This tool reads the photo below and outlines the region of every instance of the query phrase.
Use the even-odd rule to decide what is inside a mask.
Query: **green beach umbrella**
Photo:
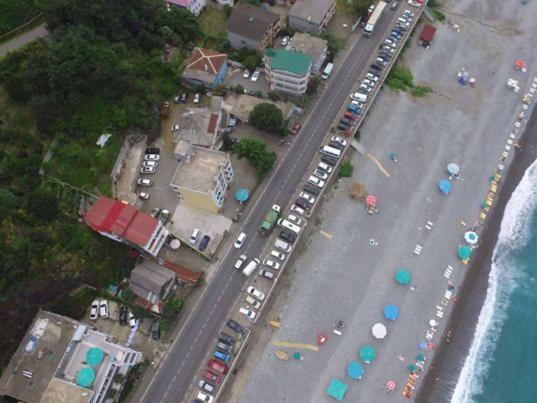
[[[376,358],[376,353],[375,348],[369,345],[364,345],[360,348],[359,355],[360,359],[369,364],[370,363]]]
[[[424,362],[425,360],[425,355],[423,354],[417,354],[416,356],[416,360],[419,361]]]
[[[413,372],[416,371],[417,367],[415,366],[417,365],[411,364],[407,367],[409,372]]]
[[[471,248],[469,246],[465,245],[464,246],[460,246],[458,249],[458,255],[460,259],[465,260],[469,259],[472,256],[473,252]]]
[[[77,373],[76,380],[77,384],[80,386],[87,388],[91,387],[91,386],[95,380],[95,373],[93,369],[88,367],[84,367]]]
[[[410,283],[411,279],[411,275],[407,270],[400,268],[396,273],[395,278],[398,284],[406,285]]]
[[[98,365],[102,362],[104,358],[104,354],[103,350],[97,347],[91,347],[86,353],[86,361],[89,366],[94,367]]]

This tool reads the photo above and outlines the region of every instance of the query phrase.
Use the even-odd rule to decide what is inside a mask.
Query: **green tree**
[[[234,151],[239,159],[246,158],[250,164],[256,168],[258,177],[261,180],[272,169],[277,158],[276,153],[268,150],[266,144],[262,140],[250,138],[241,138],[238,143],[235,144]]]
[[[6,218],[12,214],[13,212],[17,210],[20,205],[20,198],[14,195],[9,189],[5,188],[0,188],[0,223]]]
[[[327,51],[328,55],[327,60],[329,62],[333,62],[334,59],[338,52],[341,50],[342,46],[341,41],[336,38],[330,31],[326,31],[321,34],[321,38],[327,41]]]
[[[353,9],[357,15],[362,16],[367,16],[369,6],[370,7],[372,3],[373,5],[373,0],[352,0],[352,5]]]
[[[249,115],[248,123],[257,129],[273,133],[283,134],[284,124],[284,120],[282,112],[277,106],[271,103],[261,103],[256,105]]]
[[[244,87],[242,85],[238,84],[233,87],[233,91],[238,94],[244,94],[245,92]]]
[[[268,93],[268,97],[271,101],[276,102],[280,99],[279,93],[272,91]]]
[[[26,197],[26,210],[29,215],[35,219],[39,220],[48,221],[52,220],[59,214],[58,200],[55,194],[39,191],[29,193]]]
[[[258,54],[254,54],[256,55],[250,55],[246,57],[245,58],[242,63],[245,68],[251,71],[255,70],[257,67],[261,66],[262,62],[262,57]]]

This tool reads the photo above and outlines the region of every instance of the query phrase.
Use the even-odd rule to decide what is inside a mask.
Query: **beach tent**
[[[364,369],[360,363],[356,361],[351,361],[353,362],[350,362],[347,368],[347,375],[352,379],[361,379],[364,373]]]
[[[460,259],[465,260],[470,259],[473,253],[473,252],[471,248],[469,246],[463,245],[458,248],[458,255]]]
[[[360,348],[359,352],[359,356],[361,360],[368,364],[372,362],[376,357],[376,353],[375,348],[369,345],[364,345]]]
[[[466,241],[467,242],[472,245],[476,244],[478,241],[478,234],[472,231],[469,231],[465,233],[464,238]]]
[[[417,369],[416,365],[412,364],[410,364],[407,368],[409,372],[413,372],[417,370]]]
[[[332,378],[330,384],[326,390],[326,393],[330,395],[332,397],[339,401],[342,401],[345,395],[348,385],[341,381],[335,378]]]
[[[104,354],[103,350],[97,347],[91,347],[86,353],[86,361],[89,366],[94,367],[98,365],[102,362],[104,358]]]
[[[383,339],[387,334],[387,330],[385,326],[381,323],[377,323],[373,325],[372,329],[372,333],[375,338],[379,339]]]
[[[236,191],[235,196],[236,200],[241,203],[246,202],[249,198],[249,190],[245,188],[241,188]]]
[[[384,315],[386,319],[391,320],[396,320],[399,316],[399,311],[397,306],[395,305],[386,305],[384,309]]]
[[[411,275],[407,270],[400,268],[396,273],[395,278],[398,284],[406,285],[410,283],[411,279]]]
[[[459,174],[460,170],[459,166],[455,163],[449,163],[447,166],[447,170],[450,174],[455,175]]]
[[[441,180],[438,182],[438,186],[442,193],[447,195],[448,194],[449,194],[452,189],[452,185],[450,181],[443,179],[445,180]]]
[[[95,373],[93,369],[88,367],[84,367],[79,371],[78,372],[76,376],[76,381],[77,385],[82,386],[80,387],[90,388],[94,382],[95,380]]]

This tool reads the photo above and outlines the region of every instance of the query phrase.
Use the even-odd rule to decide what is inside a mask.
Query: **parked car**
[[[200,103],[201,98],[201,94],[200,93],[196,93],[194,96],[193,103],[196,104]]]
[[[200,380],[198,384],[199,388],[207,392],[212,393],[215,391],[215,385],[212,384],[205,380]]]
[[[242,307],[239,308],[239,313],[243,314],[244,315],[249,319],[251,320],[255,319],[256,315],[256,313],[252,310]]]
[[[178,125],[173,125],[171,129],[172,132],[178,131],[180,130],[180,126]]]
[[[214,371],[219,374],[225,374],[227,373],[229,369],[228,369],[227,365],[214,359],[209,359],[207,365],[210,370]]]
[[[222,376],[218,374],[214,374],[208,370],[203,373],[203,378],[206,380],[215,384],[220,384],[221,380],[222,380]]]
[[[156,147],[149,147],[145,149],[145,154],[160,154],[160,148]]]
[[[206,249],[211,238],[207,235],[205,235],[201,240],[199,245],[198,248],[199,251],[204,252]]]
[[[185,103],[189,100],[188,99],[187,93],[183,92],[181,95],[181,102]]]
[[[354,125],[355,124],[353,120],[342,117],[344,118],[341,118],[339,123],[345,126],[350,127]]]
[[[228,320],[227,325],[229,327],[233,330],[238,333],[244,333],[244,330],[242,326],[233,320],[229,319],[231,320]]]
[[[206,394],[202,392],[198,392],[196,396],[197,399],[204,403],[213,403],[214,399],[214,397],[210,395]]]
[[[159,164],[155,161],[143,161],[142,164],[143,167],[157,167],[158,165]]]
[[[160,330],[159,325],[157,320],[153,321],[151,331],[151,335],[152,339],[157,341],[160,340]]]
[[[314,204],[316,199],[312,196],[304,192],[301,192],[299,196],[303,199],[307,201],[310,205]]]
[[[247,256],[243,254],[244,255],[241,255],[234,265],[234,267],[236,270],[240,270],[244,263],[247,259]]]
[[[309,211],[310,206],[308,202],[308,201],[301,197],[299,197],[299,198],[295,200],[295,205],[307,211],[308,209]]]
[[[264,259],[262,263],[266,266],[271,268],[272,269],[277,270],[280,268],[280,264],[279,263],[269,259]]]
[[[349,143],[344,138],[337,136],[333,136],[331,139],[331,141],[337,142],[343,146],[345,146]]]
[[[99,304],[99,316],[103,318],[108,318],[109,314],[109,305],[107,300],[101,300]]]
[[[294,135],[298,134],[299,131],[301,127],[301,124],[297,122],[297,123],[294,124],[291,130],[291,133]]]
[[[307,183],[303,186],[303,190],[308,193],[313,194],[311,195],[317,196],[320,194],[321,190],[315,186],[308,183]]]
[[[201,233],[201,231],[197,228],[196,227],[193,231],[189,240],[189,242],[191,245],[195,245]]]
[[[180,95],[176,95],[174,98],[174,103],[177,104],[180,102]]]
[[[287,220],[296,225],[301,226],[303,223],[303,219],[302,219],[295,215],[291,214],[290,213],[287,217]]]
[[[234,244],[234,246],[236,249],[240,249],[243,245],[246,239],[247,235],[243,232],[241,232],[238,236]]]
[[[330,141],[328,144],[330,147],[335,148],[339,150],[343,150],[345,147],[341,144],[338,142],[334,141]]]
[[[137,184],[140,186],[151,187],[153,183],[150,179],[142,178],[141,178],[137,180]]]
[[[253,73],[251,79],[252,82],[256,82],[260,76],[261,75],[261,71],[258,69],[256,69]]]
[[[169,221],[170,217],[170,211],[166,209],[163,209],[160,214],[159,219],[163,224],[165,224]]]
[[[318,187],[319,188],[323,188],[325,184],[325,182],[317,177],[313,175],[312,175],[307,179],[308,183]]]
[[[229,345],[233,345],[235,340],[232,336],[224,332],[220,332],[218,336],[218,340]]]
[[[278,236],[285,241],[290,243],[294,243],[296,239],[296,236],[290,232],[286,230],[281,230]]]
[[[399,4],[397,0],[396,0],[392,2],[390,6],[391,11],[392,10],[396,10],[398,6],[398,4]]]
[[[155,209],[154,207],[150,213],[150,216],[154,218],[158,218],[159,214],[160,216],[161,209],[159,207],[155,207]]]
[[[94,300],[91,305],[90,312],[90,318],[91,320],[95,320],[98,318],[99,314],[100,301],[98,300]]]
[[[221,361],[228,363],[231,359],[231,355],[217,350],[217,351],[214,352],[214,357]],[[255,316],[255,312],[251,311],[249,311],[254,313],[254,318]],[[242,308],[240,309],[245,309],[243,308]]]
[[[253,297],[249,295],[247,295],[245,299],[245,302],[255,309],[259,309],[261,307],[261,303]]]
[[[325,180],[327,180],[329,176],[328,173],[323,170],[317,168],[317,169],[314,170],[313,174],[320,179],[327,181]],[[301,224],[296,224],[299,225]]]
[[[159,161],[160,159],[160,155],[158,154],[145,154],[144,159],[146,161]]]
[[[361,83],[361,84],[366,85],[370,87],[374,87],[376,83],[376,81],[373,81],[366,78],[364,78]],[[382,52],[379,53],[382,54]]]
[[[248,79],[250,75],[250,71],[247,69],[245,69],[243,73],[243,77],[244,79]]]
[[[281,252],[274,250],[273,249],[270,253],[271,256],[281,261],[285,260],[286,255]]]
[[[146,192],[139,192],[138,195],[139,198],[143,200],[148,200],[150,198],[150,194]]]
[[[359,117],[359,115],[349,111],[346,111],[343,116],[344,118],[352,120],[352,121],[356,121]]]
[[[254,287],[253,286],[249,286],[246,291],[247,293],[252,295],[256,298],[261,301],[265,298],[265,294],[258,290]]]
[[[129,318],[129,325],[131,329],[134,329],[137,325],[137,320],[132,312],[129,312],[128,316]]]
[[[286,46],[289,44],[290,38],[289,36],[284,36],[281,41],[280,44],[280,45],[285,47]]]
[[[320,162],[318,165],[318,169],[322,170],[327,173],[330,174],[331,174],[333,170],[332,166],[331,166],[324,162]]]
[[[273,280],[274,278],[274,274],[271,272],[267,270],[263,269],[261,269],[258,274],[262,277],[269,278],[267,279]]]
[[[337,164],[338,160],[338,158],[326,155],[324,155],[321,157],[321,161],[332,166],[334,166]]]
[[[361,92],[370,93],[372,92],[373,88],[370,86],[366,84],[360,84],[359,88]]]
[[[297,213],[301,215],[303,215],[305,214],[305,210],[300,207],[296,205],[292,205],[290,209],[290,211],[296,212]]]
[[[379,78],[379,76],[375,74],[370,73],[366,73],[365,78],[374,82],[378,82]]]
[[[127,310],[126,306],[122,305],[121,304],[119,311],[119,324],[122,325],[126,325],[127,323]]]
[[[144,166],[140,168],[140,173],[145,174],[154,174],[156,172],[156,168],[152,166]]]

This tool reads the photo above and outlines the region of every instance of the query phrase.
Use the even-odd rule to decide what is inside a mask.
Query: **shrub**
[[[238,84],[233,87],[233,91],[238,94],[244,94],[245,92],[244,87],[242,85]]]
[[[412,96],[417,97],[422,97],[432,92],[432,89],[430,87],[424,86],[416,86],[416,87],[412,89]]]
[[[353,172],[354,167],[350,161],[351,160],[345,160],[342,164],[339,171],[338,176],[341,177],[351,177]]]

